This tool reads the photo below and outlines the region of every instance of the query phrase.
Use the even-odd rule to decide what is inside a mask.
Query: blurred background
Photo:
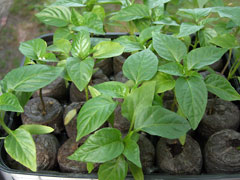
[[[0,79],[2,79],[4,75],[12,69],[18,67],[22,60],[22,56],[18,50],[19,44],[20,42],[32,39],[37,37],[46,33],[54,32],[54,28],[43,24],[34,16],[37,12],[41,11],[44,7],[54,2],[56,0],[0,0]],[[224,0],[225,6],[240,6],[240,0]],[[194,1],[192,0],[171,0],[177,2],[180,7],[183,8],[182,6],[190,6],[192,2],[186,3],[186,1]],[[110,31],[125,31],[122,29],[113,29],[115,30],[107,29]],[[110,12],[111,8],[117,8],[112,6],[107,8]],[[173,9],[172,10],[170,6],[170,10],[174,12],[177,9]]]

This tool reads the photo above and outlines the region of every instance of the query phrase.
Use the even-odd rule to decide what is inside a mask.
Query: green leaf
[[[163,72],[167,74],[173,75],[176,76],[184,76],[184,71],[182,70],[184,70],[182,65],[175,62],[169,62],[171,63],[164,64],[158,67],[158,71]]]
[[[93,57],[97,59],[102,59],[118,56],[122,54],[124,50],[124,47],[119,44],[120,43],[108,41],[103,41],[96,45],[93,49],[94,53],[93,52]]]
[[[95,60],[90,57],[83,61],[82,60],[81,62],[79,58],[68,58],[67,61],[67,66],[66,66],[68,74],[69,75],[71,79],[80,91],[82,91],[88,84],[91,79],[93,73],[94,61]]]
[[[64,119],[64,125],[68,125],[71,120],[77,115],[77,109],[73,109],[71,110],[67,113],[67,114]]]
[[[187,134],[182,135],[184,136],[179,137],[179,142],[182,143],[180,144],[184,146],[186,141],[186,138]]]
[[[227,101],[231,101],[240,100],[240,96],[238,92],[234,89],[227,79],[226,79],[220,75],[216,74],[209,74],[205,80],[205,81],[208,91],[216,95],[222,99]]]
[[[21,125],[19,128],[23,129],[29,132],[30,134],[35,135],[47,134],[53,132],[54,130],[54,129],[48,126],[35,124],[27,124],[25,125]]]
[[[143,45],[139,42],[136,36],[122,36],[114,40],[114,42],[117,42],[121,44],[124,48],[124,52],[132,52],[142,50],[144,49]]]
[[[203,8],[206,3],[208,3],[209,0],[197,0],[199,8]]]
[[[101,93],[112,97],[113,98],[123,98],[127,96],[129,92],[129,90],[128,86],[120,82],[112,81],[108,81],[110,82],[105,82],[94,86],[94,88],[100,92]]]
[[[36,153],[36,149],[35,144],[31,135],[29,132],[23,129],[19,128],[14,131],[12,131],[12,133],[5,138],[4,142],[4,146],[8,154],[15,160],[28,168],[33,171],[37,171]]]
[[[193,130],[195,130],[200,122],[205,112],[206,107],[207,103],[207,99],[208,95],[206,86],[204,82],[201,77],[195,76],[190,76],[189,78],[185,78],[181,77],[177,79],[175,87],[176,98],[179,105],[181,109],[184,114],[188,119]]]
[[[95,5],[92,10],[92,13],[96,14],[103,22],[105,18],[105,15],[106,17],[105,11],[103,7],[99,5]]]
[[[38,60],[38,61],[45,62],[58,62],[58,60],[55,55],[56,54],[50,53],[46,53],[43,57]]]
[[[14,93],[18,100],[21,106],[24,108],[24,107],[32,96],[33,92],[23,92],[17,91],[19,92],[14,92]]]
[[[179,9],[177,14],[184,17],[188,18],[193,19],[196,21],[198,21],[202,18],[208,16],[212,9],[210,8],[198,8],[194,9]]]
[[[72,9],[71,12],[71,21],[73,25],[78,26],[84,25],[84,18],[79,12],[74,9]]]
[[[104,128],[98,131],[97,131],[86,140],[84,144],[77,149],[70,157],[67,157],[71,160],[74,160],[83,162],[102,163],[109,161],[121,155],[124,149],[124,145],[121,138],[121,133],[119,130],[112,128]]]
[[[68,28],[57,28],[53,36],[53,40],[54,44],[57,40],[61,39],[65,39],[68,40],[72,39],[72,34]]]
[[[127,7],[120,10],[117,14],[112,17],[111,16],[111,20],[128,21],[136,20],[137,19],[150,18],[150,11],[148,7],[142,4],[134,4],[132,5]]]
[[[139,19],[133,20],[133,22],[137,29],[136,31],[142,32],[142,31],[150,26],[151,26],[151,20],[149,18],[145,18],[143,19]]]
[[[88,89],[90,93],[93,98],[101,95],[101,94],[98,90],[91,86],[88,86]]]
[[[223,7],[224,5],[224,4],[223,0],[212,0],[210,1],[212,5],[212,6],[217,7]]]
[[[45,55],[47,46],[47,44],[44,40],[40,39],[34,39],[32,40],[31,40],[24,42],[21,43],[19,49],[21,53],[25,56],[34,60],[37,60],[41,58]]]
[[[160,106],[154,106],[150,107],[146,107],[139,109],[138,108],[138,113],[136,115],[134,128],[137,130],[141,130],[146,132],[152,135],[155,135],[163,137],[170,139],[175,139],[180,137],[185,134],[190,128],[190,126],[187,120],[175,113]]]
[[[36,65],[26,66],[15,69],[10,72],[4,77],[3,81],[7,82],[7,90],[21,91],[26,92],[33,92],[49,84],[59,77],[62,72],[63,72],[63,68],[50,66],[37,64]]]
[[[153,24],[165,25],[170,26],[179,26],[179,24],[175,21],[170,18],[166,18],[156,21],[154,21]]]
[[[230,48],[235,48],[239,47],[239,45],[238,41],[236,37],[230,34],[221,34],[217,36],[212,39],[211,40],[210,42],[214,44],[223,48],[232,49]]]
[[[143,169],[136,166],[136,165],[130,162],[128,162],[129,168],[131,172],[131,173],[133,176],[135,180],[144,180],[144,175],[142,170]]]
[[[81,109],[78,115],[77,120],[77,140],[80,140],[83,136],[87,135],[92,132],[99,128],[99,127],[105,123],[117,106],[117,102],[115,102],[109,97],[101,95],[101,96],[96,97],[87,101]]]
[[[52,7],[48,7],[43,10],[40,12],[36,14],[36,17],[42,22],[48,25],[50,25],[58,27],[64,27],[68,25],[71,21],[71,10],[70,12],[69,8],[62,6],[54,6]]]
[[[93,47],[97,45],[99,43],[105,41],[111,41],[111,39],[109,38],[101,38],[95,37],[97,38],[91,37],[91,47]]]
[[[124,141],[125,149],[124,147],[123,155],[130,161],[140,168],[142,167],[140,159],[140,152],[138,144],[133,140],[130,138],[126,138]]]
[[[143,0],[144,4],[150,8],[151,9],[155,8],[156,7],[160,6],[172,0]]]
[[[0,96],[0,110],[3,111],[21,112],[25,112],[24,111],[18,100],[16,96],[10,93],[5,93],[1,95]]]
[[[98,173],[98,176],[99,180],[124,180],[126,177],[128,169],[128,165],[124,158],[120,156],[120,157],[109,162],[107,162],[101,165],[100,166]]]
[[[88,173],[91,173],[94,168],[94,164],[93,163],[89,163],[88,161],[87,166]]]
[[[90,51],[91,45],[90,36],[88,32],[86,31],[81,31],[75,36],[74,36],[72,45],[72,49],[71,52],[74,57],[79,57],[83,60],[88,56]]]
[[[231,19],[236,25],[240,26],[240,7],[214,7],[216,8],[212,8],[213,13],[214,12],[217,12],[221,18],[222,17],[223,17]]]
[[[169,61],[174,61],[181,62],[181,61],[187,53],[187,49],[184,43],[178,39],[170,35],[167,35],[159,33],[153,33],[153,46],[159,55],[160,56]]]
[[[207,46],[211,45],[210,44],[211,39],[217,36],[217,33],[214,29],[210,28],[205,28],[199,31],[199,39],[201,47]]]
[[[189,53],[188,52],[187,59],[187,66],[188,70],[193,69],[200,69],[205,66],[210,65],[216,62],[221,59],[222,56],[226,53],[227,49],[219,48],[218,48],[214,46],[209,46],[205,47],[201,47],[193,50]]]
[[[180,31],[178,35],[176,36],[179,37],[183,37],[193,34],[197,32],[205,26],[201,25],[197,25],[189,23],[182,23],[180,27]]]
[[[50,46],[46,49],[49,51],[57,52],[61,52],[66,54],[68,55],[72,47],[71,42],[70,44],[69,40],[65,39],[58,39],[56,40],[55,40],[53,45]]]
[[[170,75],[160,72],[158,72],[151,81],[155,81],[156,83],[156,93],[162,93],[166,91],[171,90],[175,87],[175,82],[174,78]]]
[[[83,7],[87,6],[85,5],[87,0],[58,0],[54,3],[50,5],[53,6],[58,6],[73,7]]]
[[[139,39],[142,44],[143,44],[147,41],[152,38],[152,33],[155,32],[160,32],[163,27],[163,25],[159,25],[155,26],[149,27],[143,30],[140,34]]]
[[[128,79],[132,80],[137,84],[139,84],[145,80],[149,80],[156,74],[158,65],[158,60],[156,55],[149,50],[145,50],[140,52],[139,52],[132,55],[127,58],[123,65],[123,73]]]
[[[153,82],[148,82],[144,83],[141,87],[134,90],[125,98],[123,103],[121,107],[122,113],[123,116],[129,120],[132,121],[134,114],[134,113],[139,107],[144,106],[151,106],[153,101],[155,92],[155,88],[156,84],[155,81],[151,81]]]

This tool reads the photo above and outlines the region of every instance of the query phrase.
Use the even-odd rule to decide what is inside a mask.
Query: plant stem
[[[89,100],[88,89],[89,88],[85,87],[85,91],[86,101],[88,101]]]
[[[4,115],[0,116],[0,124],[5,131],[9,134],[12,134],[12,130],[9,128],[7,126],[4,121],[5,112],[0,112],[0,113],[4,113],[2,114]]]
[[[228,75],[228,80],[229,80],[233,78],[233,76],[239,67],[240,65],[240,59],[238,59],[235,64],[236,65],[232,66]]]
[[[46,115],[46,109],[45,105],[42,94],[42,89],[41,87],[39,94],[42,106],[42,115]]]
[[[224,74],[227,68],[230,63],[230,62],[232,55],[232,49],[230,49],[229,52],[227,63],[225,65],[222,71],[221,72],[222,76]]]
[[[195,41],[193,47],[193,49],[197,49],[196,48],[198,44],[198,36],[196,32]]]
[[[172,104],[171,107],[171,111],[175,112],[176,98],[175,94],[174,96],[174,99]]]

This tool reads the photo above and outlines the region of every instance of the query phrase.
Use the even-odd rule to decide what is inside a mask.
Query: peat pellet
[[[149,174],[152,173],[155,168],[154,169],[155,155],[155,149],[153,145],[149,139],[143,135],[141,134],[137,143],[138,143],[140,151],[140,158],[142,166],[142,168],[145,174]]]
[[[121,82],[124,83],[128,81],[128,79],[124,76],[122,71],[118,72],[114,77],[115,81]]]
[[[238,149],[240,146],[240,133],[230,129],[226,129],[215,133],[211,136],[210,137],[206,144],[204,152],[205,170],[206,168],[207,173],[213,174],[220,173],[229,174],[236,173],[240,173],[240,150]]]
[[[210,137],[214,133],[224,129],[230,129],[237,130],[239,126],[240,120],[240,112],[237,106],[231,102],[225,101],[218,98],[215,102],[214,99],[209,99],[207,107],[206,112],[202,120],[201,121],[197,131],[202,136],[206,138]],[[211,107],[212,109],[212,114],[209,114]]]
[[[113,67],[114,73],[115,75],[120,72],[122,71],[122,67],[124,63],[126,60],[126,58],[122,55],[118,56],[113,58]]]
[[[56,100],[52,98],[48,97],[43,97],[44,102],[45,104],[46,114],[43,114],[42,111],[42,106],[40,98],[37,97],[32,99],[25,105],[24,109],[24,113],[21,114],[21,116],[23,124],[37,124],[49,126],[53,128],[54,129],[54,133],[59,133],[64,129],[63,122],[63,109],[60,103]]]
[[[113,74],[113,60],[110,58],[106,59],[100,61],[96,63],[95,67],[97,67],[101,69],[103,73],[107,76],[109,76]]]
[[[57,79],[47,86],[42,89],[42,95],[45,97],[51,97],[60,101],[65,100],[67,96],[66,97],[67,93],[67,89],[65,81],[63,78],[59,78]],[[33,97],[39,97],[39,91],[40,90],[36,91],[33,95]]]
[[[195,174],[200,174],[202,167],[202,155],[201,150],[199,145],[191,136],[187,135],[185,145],[183,146],[177,141],[179,140],[172,140],[164,138],[161,138],[158,142],[156,150],[157,158],[157,163],[159,170],[169,174],[175,175],[190,174],[188,175]]]
[[[105,75],[101,69],[100,69],[95,73],[93,74],[92,81],[93,86],[94,85],[109,81],[109,78]]]

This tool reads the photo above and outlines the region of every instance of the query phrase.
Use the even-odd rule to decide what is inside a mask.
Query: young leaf
[[[70,40],[64,39],[58,39],[54,41],[54,44],[48,47],[47,48],[48,51],[59,52],[65,53],[67,56],[71,50],[72,46],[70,42],[68,41]]]
[[[106,82],[99,84],[98,84],[93,87],[101,93],[112,97],[113,98],[123,98],[127,96],[129,92],[129,90],[128,86],[120,82],[112,81],[108,81],[110,82]]]
[[[178,35],[176,36],[179,37],[183,37],[193,34],[197,32],[205,26],[201,25],[197,25],[189,23],[182,23],[180,27],[180,31]]]
[[[103,22],[106,16],[105,11],[103,7],[99,5],[95,5],[92,10],[92,13],[96,14]]]
[[[92,163],[87,163],[87,167],[88,173],[91,173],[94,168],[94,164]]]
[[[179,9],[178,13],[177,14],[184,17],[188,18],[193,19],[198,22],[201,18],[208,16],[212,9],[213,8],[198,8],[194,9]]]
[[[80,91],[84,91],[83,90],[88,84],[92,76],[94,64],[94,60],[90,57],[83,61],[79,61],[81,60],[78,58],[72,58],[72,57],[67,59],[67,66],[66,66],[68,74],[69,75],[71,79]]]
[[[148,7],[142,4],[134,4],[132,5],[127,7],[120,10],[117,14],[112,17],[111,16],[111,20],[128,21],[136,20],[137,19],[150,18],[150,12]]]
[[[101,95],[101,94],[98,90],[91,86],[88,86],[88,89],[91,94],[92,98],[96,97]]]
[[[218,48],[214,46],[209,46],[207,47],[203,47],[192,50],[187,56],[187,66],[188,70],[193,69],[200,69],[205,66],[210,65],[221,59],[222,56],[226,53],[227,49],[219,48]]]
[[[64,27],[68,25],[71,21],[71,10],[70,12],[69,8],[62,6],[54,6],[52,7],[48,7],[43,10],[40,12],[36,14],[36,17],[42,22],[48,25],[50,25],[58,27]]]
[[[74,57],[79,57],[83,60],[88,56],[90,51],[91,45],[90,36],[88,32],[86,31],[81,31],[75,36],[74,36],[72,45],[72,49],[71,52]]]
[[[140,168],[142,168],[141,162],[140,159],[140,152],[138,144],[133,140],[130,138],[126,138],[124,141],[125,149],[124,147],[123,155],[130,161]]]
[[[239,47],[239,45],[238,41],[236,37],[230,34],[221,34],[217,36],[210,40],[212,41],[209,41],[213,44],[214,44],[223,48],[232,49],[230,48],[235,48]]]
[[[123,73],[128,79],[132,80],[137,84],[139,84],[145,80],[149,80],[156,74],[158,65],[158,60],[156,55],[149,50],[145,50],[134,54],[127,58],[123,65]]]
[[[48,126],[35,124],[27,124],[25,125],[21,125],[19,128],[23,129],[29,132],[30,134],[35,135],[47,134],[53,132],[54,130],[54,129]]]
[[[7,82],[7,90],[21,91],[26,92],[33,92],[49,84],[59,77],[62,72],[63,72],[63,68],[50,66],[37,64],[36,65],[26,66],[15,69],[10,72],[4,77],[3,81]]]
[[[20,112],[24,112],[24,111],[18,100],[16,96],[10,93],[5,93],[1,95],[0,96],[0,111],[5,111]]]
[[[158,71],[163,72],[167,74],[173,75],[176,76],[184,76],[184,70],[182,65],[175,62],[169,62],[171,63],[167,63],[162,65],[158,67]]]
[[[154,21],[153,24],[163,25],[172,26],[179,26],[179,24],[175,21],[170,18],[166,18],[156,21]]]
[[[209,74],[205,80],[205,81],[208,91],[216,95],[222,99],[227,101],[231,101],[240,100],[240,96],[238,92],[232,87],[228,80],[221,76],[222,75],[214,74]]]
[[[58,6],[73,7],[83,7],[87,6],[84,4],[86,4],[86,0],[58,0],[52,4],[50,5],[53,6]]]
[[[163,27],[163,25],[159,25],[155,26],[152,26],[145,29],[140,33],[139,39],[142,44],[143,44],[147,41],[152,38],[152,33],[154,32],[158,32],[156,33],[160,32]]]
[[[186,141],[186,134],[182,135],[184,136],[179,137],[179,142],[182,144],[180,145],[184,145]]]
[[[67,28],[57,28],[53,36],[53,40],[54,44],[57,40],[61,39],[65,39],[68,40],[72,39],[72,35],[71,31]]]
[[[187,53],[187,49],[184,43],[178,39],[170,35],[167,35],[159,33],[153,33],[153,46],[159,55],[160,56],[169,61],[175,61],[180,62]]]
[[[206,3],[208,3],[209,0],[197,0],[199,8],[203,8]]]
[[[34,60],[38,60],[38,59],[43,57],[44,56],[46,52],[47,44],[44,40],[40,39],[35,39],[31,40],[24,42],[21,43],[19,49],[21,53],[25,56]]]
[[[97,59],[102,59],[118,56],[122,54],[124,50],[124,47],[119,44],[120,43],[108,41],[103,41],[96,45],[93,49],[94,53],[93,52],[93,57]]]
[[[141,106],[151,106],[153,101],[155,92],[155,88],[156,84],[155,81],[151,81],[153,82],[148,82],[144,83],[141,87],[134,90],[125,98],[123,103],[121,107],[122,113],[123,116],[129,120],[132,121],[133,116],[135,111]]]
[[[137,167],[137,166],[129,161],[128,162],[129,168],[134,178],[134,180],[144,180],[144,175],[142,169],[142,168]]]
[[[101,163],[103,163],[111,160],[121,155],[124,149],[124,145],[122,141],[121,134],[122,133],[118,130],[113,128],[104,128],[96,132],[87,139],[84,144],[77,149],[68,159],[73,160],[84,162]]]
[[[72,9],[71,12],[71,20],[72,24],[76,25],[74,26],[79,26],[84,25],[84,18],[79,12],[74,9]]]
[[[29,132],[21,128],[14,130],[13,132],[12,130],[12,134],[8,135],[5,139],[4,142],[4,146],[8,154],[15,160],[33,171],[37,171],[36,153],[36,149],[35,144],[31,135]]]
[[[152,9],[159,6],[164,4],[170,1],[171,0],[143,0],[144,4],[147,6],[151,9]]]
[[[128,165],[124,158],[121,156],[111,161],[105,163],[101,165],[100,166],[98,173],[98,176],[99,180],[124,180],[127,174],[128,169]]]
[[[76,109],[72,109],[72,110],[68,112],[64,119],[64,125],[68,125],[71,120],[77,115],[77,110]]]
[[[124,52],[132,52],[142,50],[144,49],[143,45],[141,44],[135,36],[122,36],[114,40],[114,42],[117,42],[121,44],[124,48]]]
[[[217,33],[214,29],[210,28],[205,28],[199,31],[199,39],[201,47],[208,46],[210,46],[210,43],[211,39],[217,36]]]
[[[207,103],[207,97],[208,97],[206,85],[205,84],[201,77],[195,76],[190,76],[189,78],[185,78],[181,77],[177,79],[175,87],[176,98],[179,105],[182,111],[189,121],[193,130],[195,130],[200,122],[205,112],[206,107]]]
[[[102,95],[97,97],[96,97],[87,101],[81,109],[78,115],[77,120],[77,141],[79,140],[84,136],[94,131],[104,124],[110,116],[117,106],[117,102],[115,102],[109,97],[107,97]],[[91,162],[93,161],[88,161]]]
[[[150,134],[159,136],[171,139],[175,139],[180,137],[185,134],[190,128],[188,121],[174,112],[171,111],[164,108],[160,106],[149,106],[151,107],[146,107],[139,109],[138,110],[136,114],[135,123],[134,128],[137,130],[141,130]]]

